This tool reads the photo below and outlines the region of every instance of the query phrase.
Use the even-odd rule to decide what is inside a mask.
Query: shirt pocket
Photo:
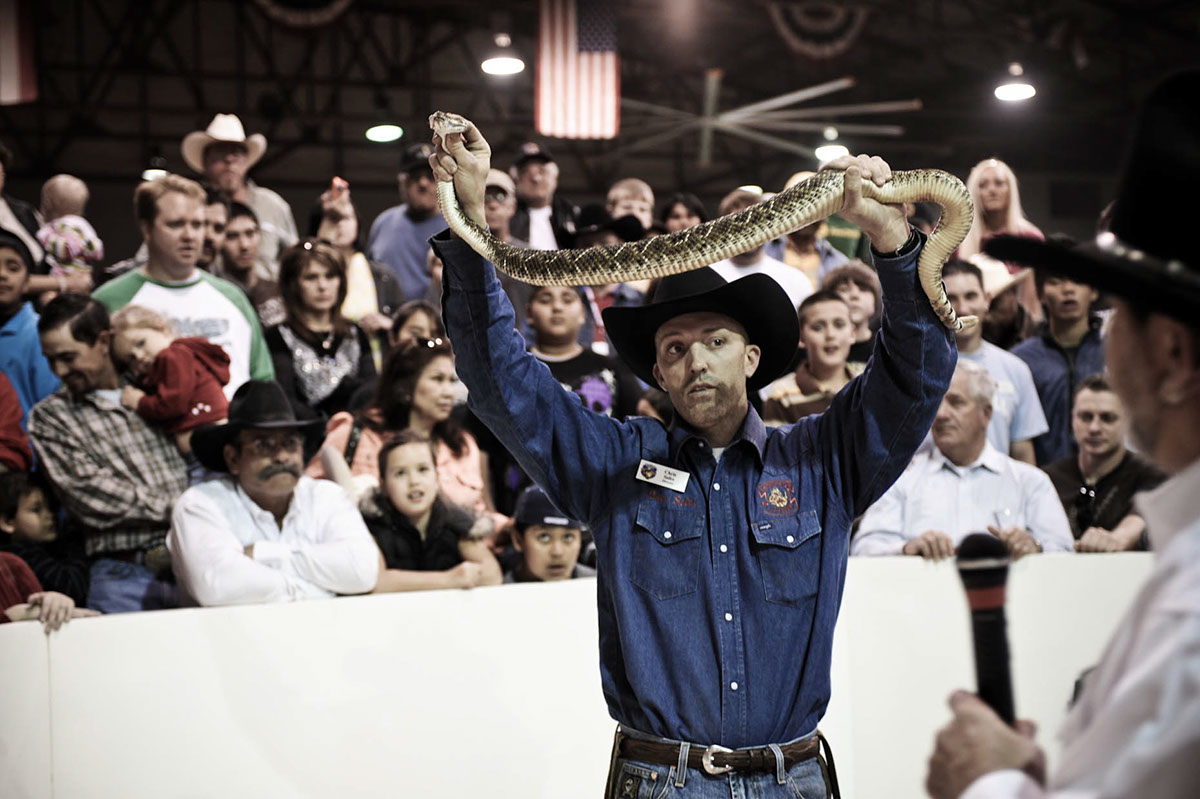
[[[821,525],[815,509],[793,515],[751,521],[751,532],[756,544],[756,556],[760,565],[766,601],[798,607],[806,605],[816,593],[820,570]]]
[[[638,587],[658,599],[668,599],[692,593],[697,590],[699,571],[699,559],[704,522],[704,516],[698,512],[667,508],[657,503],[646,502],[639,506],[633,534],[630,580]]]

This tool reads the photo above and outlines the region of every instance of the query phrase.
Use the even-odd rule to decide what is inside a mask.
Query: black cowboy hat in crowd
[[[605,329],[617,353],[638,377],[651,386],[659,385],[652,375],[656,359],[654,336],[661,324],[679,315],[695,312],[714,312],[730,316],[745,328],[750,342],[761,349],[760,363],[754,375],[747,379],[748,390],[756,390],[767,385],[786,370],[796,353],[799,339],[799,327],[796,309],[781,286],[769,276],[757,273],[729,283],[709,266],[664,278],[659,282],[651,302],[641,306],[607,308],[602,313]]]
[[[306,420],[298,419],[282,388],[274,381],[250,380],[239,387],[230,401],[227,423],[207,425],[196,428],[191,439],[192,451],[205,468],[215,472],[229,471],[224,457],[224,446],[236,439],[239,432],[246,429],[300,429],[306,438],[305,453],[315,451],[322,441],[325,426],[320,419]]]
[[[1194,325],[1200,318],[1200,257],[1192,237],[1195,227],[1195,203],[1186,199],[1189,188],[1200,182],[1200,70],[1189,70],[1171,76],[1158,85],[1144,101],[1113,209],[1109,230],[1099,234],[1095,241],[1073,246],[1000,235],[986,242],[983,249],[990,255],[1003,261],[1027,264],[1122,297],[1137,306],[1168,314]]]

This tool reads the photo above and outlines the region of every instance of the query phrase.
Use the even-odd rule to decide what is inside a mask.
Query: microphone
[[[1015,722],[1009,652],[1004,608],[1009,554],[1007,547],[998,537],[985,533],[973,533],[964,538],[958,548],[957,565],[966,593],[971,613],[978,695],[987,704],[1011,727]]]

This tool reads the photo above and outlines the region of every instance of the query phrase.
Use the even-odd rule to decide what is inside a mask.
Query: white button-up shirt
[[[900,555],[905,543],[930,530],[939,530],[947,534],[957,546],[964,537],[974,532],[986,532],[989,525],[1004,528],[1014,526],[1027,530],[1046,552],[1073,552],[1073,538],[1065,512],[1048,475],[1035,467],[1008,457],[987,443],[979,458],[967,466],[956,466],[937,449],[919,456],[897,481],[864,515],[851,547],[851,555]]]
[[[971,784],[960,799],[1038,798],[1095,799],[1102,797],[1136,797],[1140,799],[1172,799],[1195,796],[1200,792],[1200,530],[1200,460],[1161,486],[1136,498],[1139,512],[1146,520],[1156,559],[1155,569],[1109,643],[1100,663],[1088,676],[1082,696],[1065,721],[1060,734],[1064,748],[1047,790],[1021,772],[1009,770],[988,773]]]
[[[178,583],[187,595],[203,606],[286,601],[370,592],[377,580],[380,556],[361,515],[344,490],[331,481],[300,477],[281,528],[273,515],[249,498],[233,477],[227,476],[190,487],[175,503],[167,543]],[[253,558],[244,554],[245,547],[253,544]]]

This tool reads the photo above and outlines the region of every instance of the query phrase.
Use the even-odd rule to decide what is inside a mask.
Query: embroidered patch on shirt
[[[642,459],[637,470],[636,479],[664,487],[681,493],[685,492],[690,475],[686,472]]]
[[[756,492],[760,503],[761,510],[769,515],[778,516],[795,514],[797,509],[795,490],[793,480],[784,478],[767,481],[759,485]]]

